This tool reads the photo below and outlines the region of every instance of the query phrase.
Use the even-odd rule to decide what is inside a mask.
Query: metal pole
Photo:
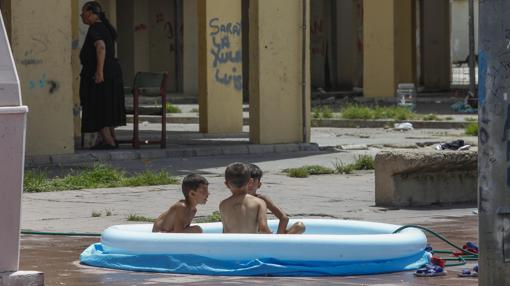
[[[510,0],[486,0],[480,2],[479,41],[480,45],[479,60],[479,158],[478,162],[479,182],[479,214],[480,272],[479,285],[485,286],[504,285],[510,285],[510,129],[510,67],[510,17]]]
[[[474,16],[474,0],[469,0],[469,63],[468,61],[469,67],[469,78],[470,92],[470,96],[476,97],[475,76],[475,67],[476,63],[475,58],[475,39]]]

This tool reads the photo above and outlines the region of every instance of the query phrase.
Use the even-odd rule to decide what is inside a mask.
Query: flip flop
[[[420,277],[433,277],[442,276],[446,275],[446,271],[441,267],[437,265],[429,264],[426,265],[426,266],[417,270],[416,271],[414,274],[415,276]]]
[[[468,269],[464,269],[461,273],[458,273],[458,277],[477,277],[479,276],[478,272],[472,271]]]

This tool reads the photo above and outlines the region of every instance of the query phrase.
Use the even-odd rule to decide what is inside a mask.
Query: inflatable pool
[[[81,254],[80,261],[84,264],[100,267],[138,271],[216,275],[310,276],[372,274],[416,269],[428,262],[428,257],[424,250],[427,243],[426,237],[421,230],[409,228],[395,234],[392,233],[401,226],[395,225],[360,221],[313,219],[305,219],[306,232],[300,235],[252,234],[222,234],[222,223],[209,223],[201,224],[204,234],[185,234],[151,233],[152,225],[119,225],[108,228],[102,233],[101,243],[93,244]],[[269,221],[269,226],[275,231],[278,221]]]

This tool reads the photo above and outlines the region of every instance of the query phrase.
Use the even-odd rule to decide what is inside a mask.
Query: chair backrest
[[[141,96],[159,96],[166,93],[168,84],[168,72],[137,72],[133,84],[133,89],[138,89]]]

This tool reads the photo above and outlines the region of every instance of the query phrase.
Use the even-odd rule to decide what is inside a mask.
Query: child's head
[[[250,169],[246,164],[237,162],[228,165],[225,171],[225,183],[229,189],[234,190],[238,190],[246,188],[250,180]]]
[[[195,174],[189,174],[183,179],[182,186],[182,191],[185,198],[188,203],[192,200],[198,204],[205,204],[209,195],[208,190],[208,182],[203,176]]]
[[[252,195],[256,193],[257,189],[259,189],[261,185],[261,180],[263,173],[262,171],[257,165],[253,164],[248,164],[248,166],[250,170],[250,176],[253,181],[249,184],[248,189],[248,193]]]

